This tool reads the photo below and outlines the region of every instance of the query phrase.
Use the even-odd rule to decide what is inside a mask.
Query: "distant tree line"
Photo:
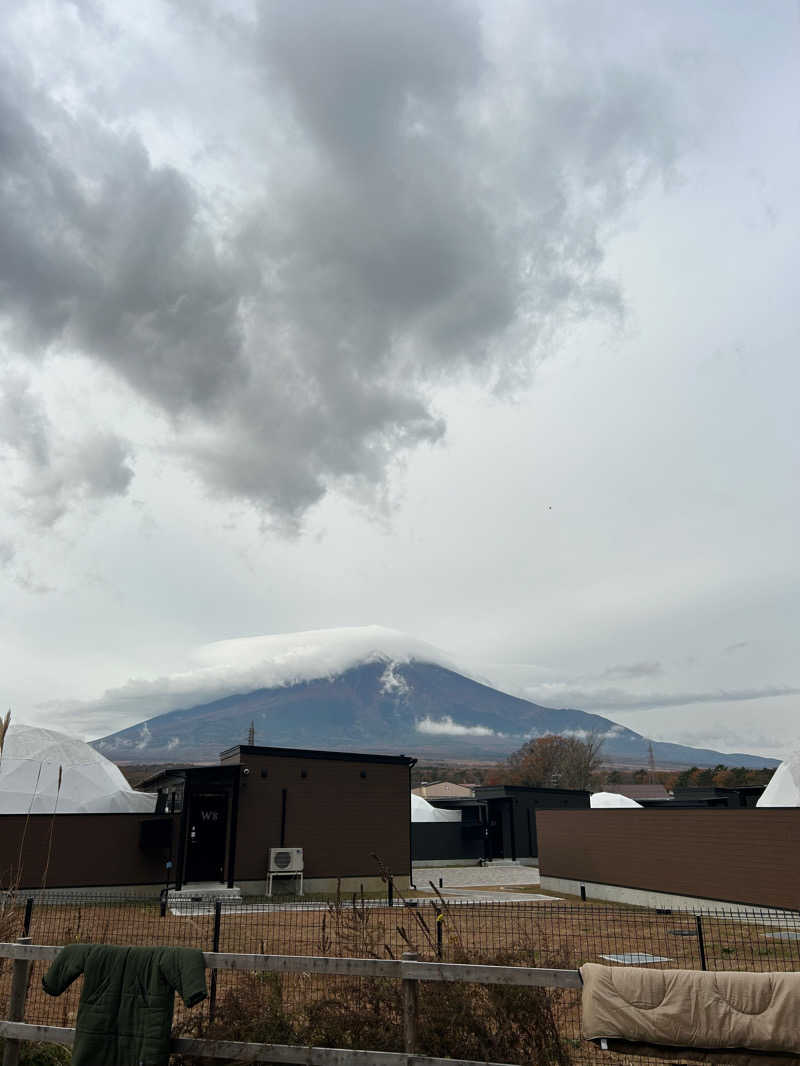
[[[692,767],[682,771],[657,771],[646,767],[619,769],[603,766],[602,740],[593,734],[570,736],[553,734],[530,740],[500,764],[438,764],[418,765],[412,768],[412,788],[429,781],[446,780],[457,783],[525,785],[532,787],[556,787],[597,791],[607,786],[650,783],[661,784],[670,792],[677,787],[706,787],[713,786],[729,788],[751,785],[766,785],[774,772],[773,768],[753,769],[720,765],[706,768]]]
[[[712,786],[730,788],[752,785],[767,785],[774,772],[774,768],[751,769],[740,767],[730,767],[720,764],[712,768],[702,768],[693,767],[675,775],[672,787],[707,787]]]

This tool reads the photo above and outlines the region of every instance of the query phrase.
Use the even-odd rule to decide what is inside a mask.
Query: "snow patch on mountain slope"
[[[411,689],[409,684],[402,674],[397,672],[397,668],[400,664],[397,661],[393,660],[387,663],[384,671],[380,679],[380,690],[384,695],[388,695],[397,698],[403,698],[409,695]]]

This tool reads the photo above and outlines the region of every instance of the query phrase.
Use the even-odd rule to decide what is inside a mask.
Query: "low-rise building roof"
[[[646,783],[642,784],[608,784],[604,786],[604,792],[618,794],[637,801],[644,799],[652,799],[669,800],[669,794],[663,784],[658,783]]]
[[[445,781],[438,781],[423,784],[411,790],[414,794],[427,800],[465,798],[472,798],[474,786]]]

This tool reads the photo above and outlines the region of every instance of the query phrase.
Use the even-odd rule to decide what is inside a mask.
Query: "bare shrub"
[[[347,901],[342,896],[340,882],[337,882],[337,891],[334,900],[329,903],[323,918],[320,940],[320,949],[324,955],[332,954],[340,956],[374,958],[380,957],[383,946],[383,938],[382,929],[376,921],[374,909],[367,905],[363,895],[354,894]]]
[[[433,982],[425,985],[419,1001],[419,1043],[427,1055],[510,1062],[534,1062],[542,1066],[566,1066],[570,1061],[569,1051],[559,1031],[557,1012],[562,993],[558,990],[517,986],[462,984]],[[498,965],[551,965],[553,961],[539,962],[532,952],[526,952],[527,958],[517,953],[502,953],[488,957],[453,957],[451,961]]]
[[[213,1022],[203,1013],[189,1013],[175,1027],[175,1035],[220,1040],[282,1044],[293,1043],[296,1033],[292,1018],[283,1008],[280,979],[276,974],[239,973],[234,986],[226,990],[218,1004]],[[183,1061],[194,1061],[183,1056]]]
[[[320,986],[320,996],[287,1003],[282,993],[283,983],[292,981],[291,977],[245,974],[219,999],[213,1023],[204,1016],[188,1016],[178,1027],[179,1034],[212,1039],[390,1051],[403,1049],[401,982],[390,979],[330,979]],[[420,984],[418,1024],[418,1054],[489,1061],[536,1062],[538,1066],[569,1066],[569,1048],[559,1034],[556,1012],[560,992],[535,988],[432,982]],[[468,959],[487,964],[536,964],[531,952],[523,959],[516,953]],[[184,1056],[185,1066],[201,1061]]]

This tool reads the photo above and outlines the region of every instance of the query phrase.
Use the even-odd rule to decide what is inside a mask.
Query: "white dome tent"
[[[85,742],[56,731],[12,723],[5,738],[0,764],[0,814],[49,814],[127,812],[153,813],[155,806],[155,796],[132,790],[119,768]]]
[[[411,822],[461,822],[461,814],[460,810],[448,810],[435,807],[423,798],[411,792]]]
[[[590,809],[606,809],[637,808],[641,809],[641,805],[634,800],[621,794],[605,792],[597,792],[590,795]]]
[[[776,807],[800,807],[800,751],[796,751],[779,765],[756,804],[757,808]]]

